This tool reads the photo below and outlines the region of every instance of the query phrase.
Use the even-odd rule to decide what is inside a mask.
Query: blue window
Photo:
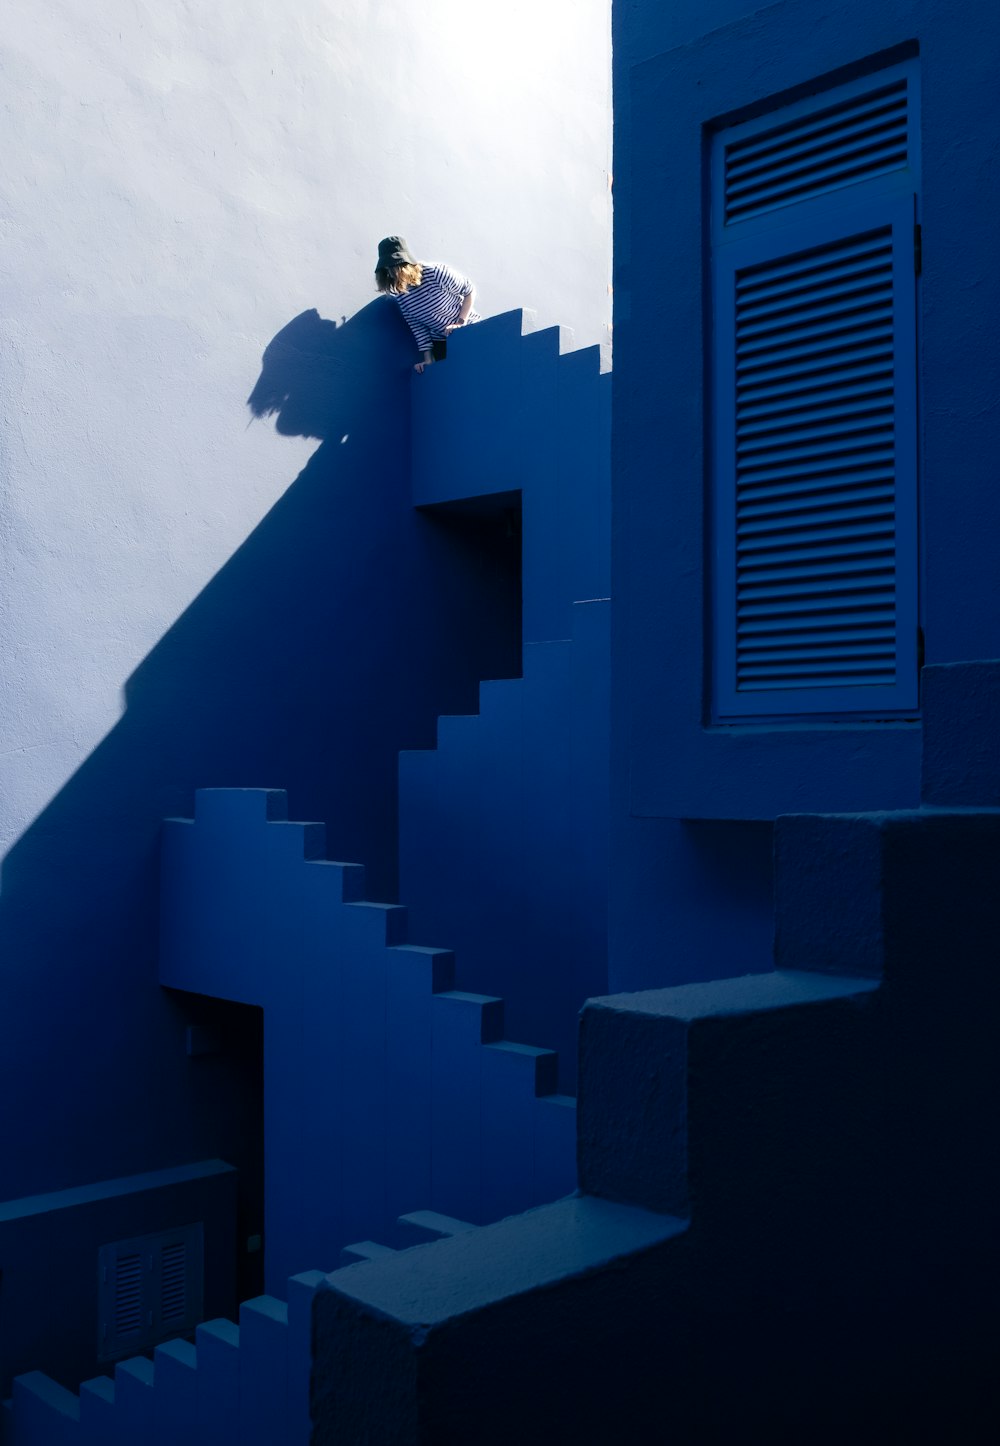
[[[713,481],[713,716],[718,721],[763,718],[913,715],[918,705],[918,588],[916,292],[917,244],[916,62],[902,65],[716,133],[712,153]]]

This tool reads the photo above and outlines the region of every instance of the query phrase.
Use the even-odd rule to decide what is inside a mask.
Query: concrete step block
[[[400,1250],[463,1234],[478,1227],[469,1222],[431,1210],[422,1210],[408,1213],[399,1217],[397,1224],[397,1238]]]
[[[233,1321],[218,1319],[198,1325],[196,1332],[198,1424],[204,1446],[234,1441],[234,1423],[239,1423],[240,1381],[240,1329]]]
[[[385,1216],[387,1223],[419,1202],[431,1199],[433,1013],[435,996],[454,987],[455,957],[451,950],[424,949],[406,945],[386,950],[386,977],[384,1083],[385,1093]]]
[[[536,1099],[534,1113],[535,1188],[537,1201],[546,1202],[561,1199],[577,1189],[577,1099],[569,1094],[554,1093]]]
[[[497,998],[458,991],[450,991],[433,996],[432,1025],[432,1175],[431,1208],[480,1224],[482,1205],[482,1045],[503,1036],[503,1001]]]
[[[366,901],[350,902],[345,907],[344,922],[355,931],[353,938],[362,943],[371,942],[390,947],[406,942],[408,917],[406,908],[400,905]]]
[[[588,1000],[582,1013],[578,1156],[582,1191],[679,1216],[699,1215],[710,1220],[740,1197],[744,1220],[754,1221],[756,1206],[778,1217],[777,1201],[786,1215],[806,1189],[820,1189],[831,1201],[856,1179],[860,1161],[851,1155],[852,1122],[870,1112],[872,1049],[878,1018],[876,980],[777,970],[769,973]]]
[[[309,1446],[311,1432],[310,1409],[310,1394],[312,1359],[312,1310],[315,1293],[325,1277],[325,1271],[311,1270],[290,1277],[287,1284],[288,1327],[287,1336],[287,1446]]]
[[[506,1040],[485,1044],[482,1053],[482,1219],[497,1220],[538,1203],[535,1162],[535,1114],[538,1095],[555,1091],[559,1062],[553,1051],[519,1045]]]
[[[195,791],[195,821],[204,825],[241,829],[247,826],[271,821],[286,820],[288,815],[288,802],[285,790],[270,788],[200,788]]]
[[[921,674],[922,752],[922,801],[937,807],[1000,807],[1000,751],[996,745],[1000,732],[1000,661],[993,659],[923,667]]]
[[[154,1439],[158,1446],[177,1446],[198,1441],[198,1405],[197,1352],[193,1344],[184,1340],[173,1340],[157,1346],[154,1353],[153,1410],[156,1432]]]
[[[262,1296],[243,1303],[240,1308],[239,1421],[239,1446],[272,1446],[284,1440],[288,1405],[288,1308],[286,1303],[269,1296]]]
[[[331,890],[335,899],[340,902],[359,902],[365,899],[366,872],[363,865],[345,862],[339,862],[323,859],[314,859],[309,861],[313,868],[322,872],[323,887]]]
[[[84,1446],[119,1446],[120,1441],[115,1410],[115,1384],[109,1376],[99,1376],[83,1382],[79,1387],[80,1439]]]
[[[76,1446],[81,1441],[79,1398],[40,1371],[33,1371],[13,1378],[10,1416],[8,1420],[10,1446]]]
[[[387,1253],[393,1253],[392,1247],[370,1240],[363,1240],[343,1247],[340,1252],[339,1268],[358,1263],[360,1261],[375,1259]]]
[[[118,1363],[115,1368],[115,1407],[116,1427],[121,1441],[153,1441],[155,1434],[154,1389],[155,1371],[153,1363],[142,1355]]]
[[[992,972],[996,936],[1000,933],[1000,894],[995,883],[1000,867],[1000,809],[907,810],[851,815],[795,815],[778,817],[775,824],[775,961],[779,968],[884,979],[891,987],[937,991],[946,977],[950,986],[975,987]]]
[[[600,1362],[607,1356],[608,1336],[630,1326],[636,1307],[662,1315],[665,1301],[647,1286],[651,1259],[657,1263],[685,1236],[685,1222],[599,1200],[571,1199],[329,1277],[316,1295],[314,1385],[317,1440],[338,1441],[341,1430],[350,1442],[413,1441],[471,1443],[482,1440],[486,1418],[488,1440],[637,1441],[634,1432],[587,1434],[577,1418],[571,1435],[561,1431],[561,1422],[585,1387],[608,1391]],[[508,1364],[513,1350],[518,1386],[512,1398],[497,1389],[498,1341],[503,1341]],[[525,1412],[539,1386],[546,1393],[545,1428],[525,1427]],[[588,1375],[580,1378],[575,1347],[578,1337],[588,1343]],[[581,1303],[589,1301],[589,1280],[600,1302],[592,1316],[580,1317]],[[621,1396],[613,1394],[620,1426],[622,1415]],[[496,1415],[504,1411],[503,1427],[496,1430]],[[552,1371],[558,1371],[558,1389],[551,1386]]]

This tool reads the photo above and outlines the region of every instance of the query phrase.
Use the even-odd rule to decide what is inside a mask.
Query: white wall
[[[489,7],[460,0],[273,0],[5,0],[0,49],[0,485],[0,853],[14,841],[118,719],[126,677],[292,481],[316,444],[248,424],[244,406],[267,341],[291,318],[313,305],[327,318],[347,317],[371,300],[376,241],[398,230],[424,258],[449,260],[474,276],[486,315],[522,305],[574,328],[576,345],[605,341],[610,317],[609,0],[511,0]]]

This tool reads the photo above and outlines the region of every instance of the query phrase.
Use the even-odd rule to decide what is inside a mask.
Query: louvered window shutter
[[[164,1233],[135,1238],[100,1247],[99,1256],[98,1356],[103,1362],[150,1349],[159,1342],[192,1330],[201,1318],[203,1302],[204,1258],[203,1225],[199,1222]]]
[[[713,153],[713,528],[714,714],[717,719],[861,714],[892,717],[914,712],[917,704],[917,504],[915,274],[915,70],[909,64],[717,134]]]

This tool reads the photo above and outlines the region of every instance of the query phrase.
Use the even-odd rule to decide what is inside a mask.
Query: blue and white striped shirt
[[[423,267],[420,285],[394,297],[414,336],[418,349],[423,352],[431,348],[432,341],[443,337],[447,327],[457,322],[464,298],[474,290],[474,282],[444,264],[428,264]],[[478,313],[471,312],[467,322],[480,320]]]

